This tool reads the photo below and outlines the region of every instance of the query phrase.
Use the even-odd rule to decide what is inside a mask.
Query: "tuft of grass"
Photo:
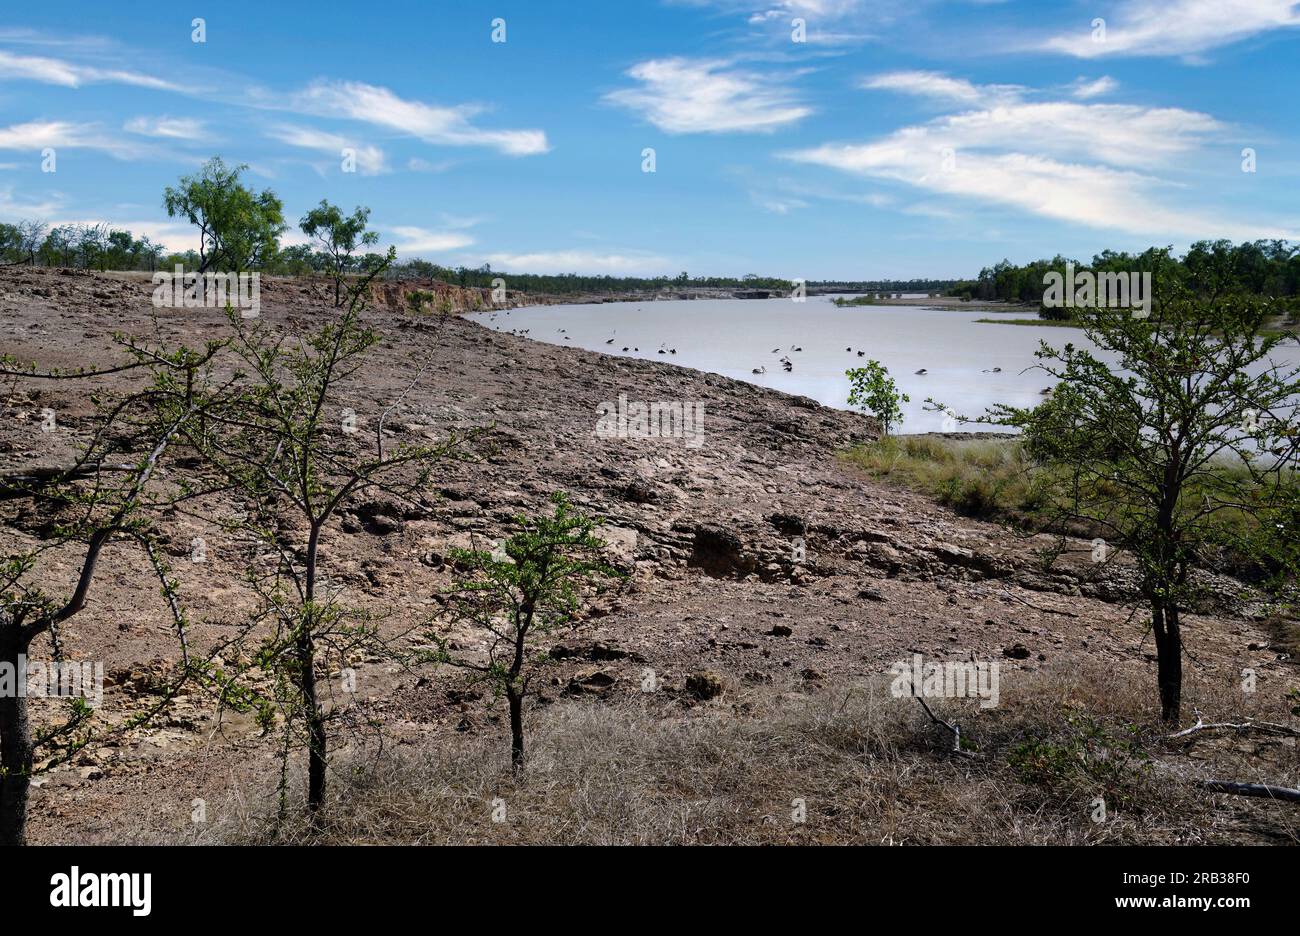
[[[889,436],[851,450],[844,456],[847,460],[872,474],[933,496],[941,503],[965,515],[986,519],[995,517],[1014,518],[1044,509],[1047,504],[1045,479],[1037,473],[1026,457],[1020,441],[1013,437],[1006,439],[951,440],[927,436]]]

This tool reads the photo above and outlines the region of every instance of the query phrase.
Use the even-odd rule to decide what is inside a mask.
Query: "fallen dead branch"
[[[1228,781],[1210,780],[1200,782],[1200,786],[1211,791],[1230,794],[1300,803],[1300,789],[1281,787],[1264,784],[1245,783]]]
[[[1202,731],[1233,730],[1241,732],[1254,731],[1275,736],[1294,737],[1300,737],[1300,730],[1276,723],[1259,721],[1249,718],[1239,723],[1230,722],[1206,723],[1198,717],[1196,724],[1166,737],[1171,740],[1189,736]]]
[[[975,752],[964,750],[961,746],[961,735],[959,726],[954,723],[944,720],[936,716],[921,695],[913,695],[932,721],[948,730],[953,735],[954,744],[952,753],[964,757],[973,758],[977,756]]]

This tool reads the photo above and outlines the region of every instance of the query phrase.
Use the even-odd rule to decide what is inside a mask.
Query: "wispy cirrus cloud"
[[[290,125],[279,125],[266,130],[267,136],[291,146],[317,151],[339,162],[349,153],[355,158],[356,166],[362,175],[376,175],[390,172],[384,151],[378,146],[359,144],[348,137],[313,128]]]
[[[0,128],[0,150],[12,150],[38,152],[45,148],[91,149],[105,152],[119,159],[126,159],[138,156],[143,152],[140,147],[107,134],[96,123],[74,123],[66,121],[33,121]]]
[[[194,118],[180,118],[165,116],[150,117],[142,116],[127,120],[122,128],[128,133],[161,139],[195,142],[205,142],[211,139],[204,121]]]
[[[1000,102],[1014,102],[1020,100],[1025,89],[1017,85],[976,85],[965,79],[953,78],[943,73],[930,71],[895,71],[863,78],[859,83],[859,87],[866,90],[888,90],[928,98],[942,102],[965,104],[988,104]]]
[[[784,154],[791,161],[828,167],[857,175],[903,183],[931,193],[1011,207],[1032,215],[1096,227],[1149,235],[1256,237],[1292,237],[1280,224],[1255,224],[1165,204],[1165,197],[1183,162],[1229,128],[1205,113],[1180,109],[1069,101],[1003,100],[905,128],[860,145],[829,143]]]
[[[1071,93],[1073,97],[1082,100],[1088,100],[1113,93],[1119,87],[1119,83],[1109,76],[1103,76],[1094,80],[1090,80],[1080,77],[1071,87]]]
[[[271,103],[300,113],[329,118],[344,118],[367,123],[405,134],[435,145],[488,147],[514,157],[546,153],[549,148],[545,132],[535,129],[486,129],[474,125],[472,119],[485,110],[477,105],[442,106],[402,98],[388,88],[352,81],[319,80],[288,96],[286,104]]]
[[[1092,25],[1091,19],[1081,21],[1077,29],[1051,36],[1041,43],[1042,48],[1085,59],[1113,56],[1189,56],[1276,30],[1300,27],[1300,0],[1121,0],[1096,15],[1105,21],[1104,32]]]
[[[27,80],[73,88],[92,83],[117,83],[161,90],[184,91],[184,87],[163,79],[126,69],[106,68],[75,63],[67,60],[43,56],[26,55],[0,50],[0,79]]]
[[[671,134],[748,132],[770,132],[796,122],[813,113],[812,107],[798,101],[782,76],[762,74],[740,68],[730,60],[672,57],[645,61],[630,68],[626,74],[638,82],[639,87],[616,90],[605,95],[605,101],[634,111],[663,131]]]

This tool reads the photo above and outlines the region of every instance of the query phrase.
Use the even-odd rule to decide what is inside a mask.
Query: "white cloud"
[[[1119,83],[1114,79],[1108,76],[1103,76],[1095,80],[1090,81],[1083,78],[1077,79],[1073,85],[1071,92],[1074,97],[1081,100],[1087,100],[1112,93],[1119,87]]]
[[[672,266],[664,257],[638,252],[604,254],[580,250],[562,250],[515,254],[503,253],[490,254],[486,259],[496,268],[511,272],[603,274],[616,275],[659,275]]]
[[[182,87],[161,79],[128,70],[100,68],[75,64],[64,60],[40,56],[26,56],[0,50],[0,79],[13,79],[28,80],[74,88],[89,83],[105,82],[118,83],[163,90],[180,91]]]
[[[341,164],[344,150],[351,150],[355,157],[357,167],[362,175],[375,175],[389,172],[385,155],[381,148],[371,145],[360,145],[347,137],[311,128],[289,125],[281,125],[268,130],[267,135],[289,145],[314,150],[330,156]]]
[[[474,243],[474,239],[468,235],[457,231],[434,231],[415,226],[395,226],[389,229],[399,240],[396,247],[400,255],[407,256],[425,253],[438,253],[470,246]]]
[[[1123,0],[1111,16],[1101,16],[1105,21],[1104,38],[1098,38],[1089,18],[1082,20],[1076,29],[1050,37],[1043,44],[1044,48],[1080,58],[1097,58],[1109,55],[1124,56],[1188,56],[1273,30],[1300,25],[1300,0]]]
[[[1278,225],[1259,226],[1165,206],[1159,196],[1170,183],[1154,173],[1176,169],[1225,127],[1209,115],[1180,109],[1066,102],[1005,102],[903,128],[864,144],[827,144],[786,154],[793,161],[830,167],[858,175],[900,182],[929,192],[1001,205],[1057,220],[1148,235],[1227,236],[1236,239],[1291,236]]]
[[[151,117],[140,116],[127,121],[124,125],[124,130],[134,134],[158,138],[192,141],[206,141],[208,137],[204,121],[193,118],[175,118],[167,116]]]
[[[641,83],[640,87],[619,90],[606,95],[605,100],[638,112],[648,121],[668,133],[769,132],[802,119],[813,112],[812,108],[798,103],[791,91],[775,78],[735,69],[729,61],[675,57],[641,62],[626,73]]]
[[[132,144],[104,135],[97,124],[76,124],[64,121],[36,121],[0,128],[0,150],[25,150],[37,152],[45,148],[83,148],[100,150],[120,159],[124,159],[139,155],[140,150]]]
[[[545,132],[538,130],[489,130],[474,126],[470,119],[481,112],[482,108],[465,105],[446,107],[400,98],[387,88],[354,82],[320,80],[288,98],[289,108],[320,116],[348,118],[395,130],[436,145],[489,147],[510,155],[522,156],[547,152],[548,148]]]
[[[1019,101],[1024,89],[1013,85],[988,85],[978,86],[964,79],[956,79],[941,73],[926,71],[899,71],[872,76],[861,81],[858,86],[867,90],[890,90],[954,103],[969,104],[1004,102]]]

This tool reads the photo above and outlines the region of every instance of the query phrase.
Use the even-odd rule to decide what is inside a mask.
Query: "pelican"
[[[759,375],[765,374],[766,370],[765,366],[761,366],[763,367],[756,368],[752,370],[752,374]]]

